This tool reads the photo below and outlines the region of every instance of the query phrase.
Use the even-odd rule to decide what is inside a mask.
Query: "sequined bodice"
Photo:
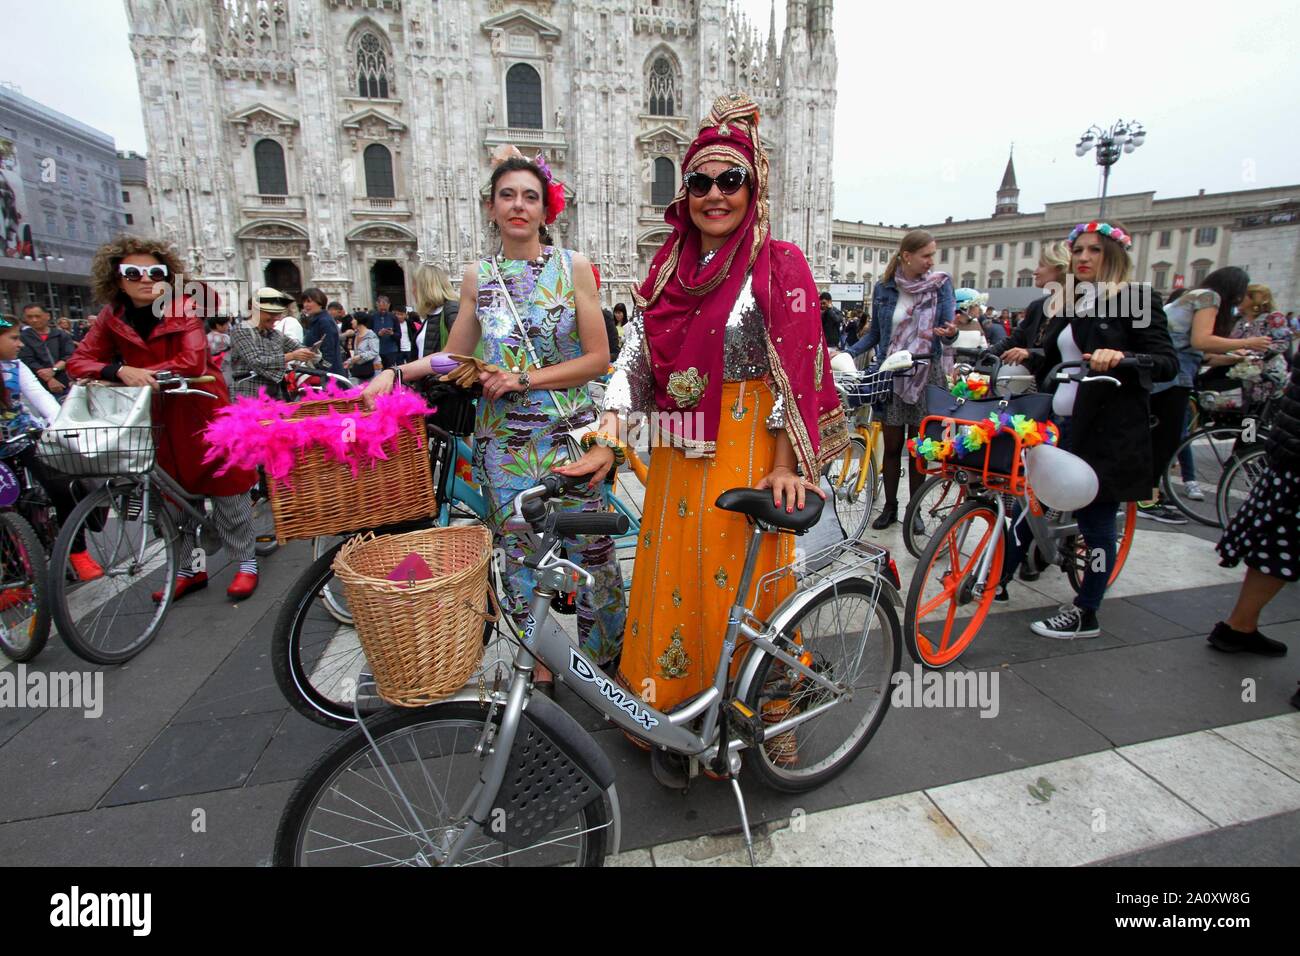
[[[763,378],[771,371],[766,348],[766,338],[763,315],[752,293],[751,278],[748,276],[727,320],[724,344],[724,380],[729,382],[744,381]]]

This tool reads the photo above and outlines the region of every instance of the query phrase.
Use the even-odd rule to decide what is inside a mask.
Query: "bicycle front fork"
[[[996,517],[988,545],[982,552],[976,565],[972,593],[976,600],[981,597],[988,585],[988,576],[992,566],[994,556],[1005,532],[1006,522],[1005,504],[1000,494],[993,497],[996,507]],[[1001,582],[993,582],[995,588]]]

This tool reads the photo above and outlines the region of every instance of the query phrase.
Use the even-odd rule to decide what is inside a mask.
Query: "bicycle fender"
[[[536,693],[530,696],[524,715],[533,722],[550,738],[565,749],[570,757],[604,790],[608,790],[614,783],[615,773],[612,762],[587,731],[568,713],[544,695]]]

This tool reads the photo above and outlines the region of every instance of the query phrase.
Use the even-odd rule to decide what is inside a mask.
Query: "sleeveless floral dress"
[[[505,558],[505,609],[519,628],[524,625],[534,582],[532,571],[522,565],[524,550],[518,535],[502,529],[515,497],[567,460],[564,433],[594,423],[598,412],[585,386],[509,394],[496,401],[480,398],[476,422],[473,470],[491,509],[488,523]],[[511,370],[553,365],[582,356],[572,279],[572,251],[546,246],[537,260],[495,260],[501,282],[491,260],[479,261],[477,310],[484,360]],[[570,558],[594,576],[593,587],[579,589],[577,603],[579,638],[584,650],[603,665],[619,653],[626,613],[622,576],[613,540],[604,535],[565,542]],[[584,492],[559,504],[571,510],[600,511],[605,507],[599,492]],[[509,294],[538,362],[532,362],[505,294]]]

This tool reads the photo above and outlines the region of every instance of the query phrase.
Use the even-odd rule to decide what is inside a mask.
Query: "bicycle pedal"
[[[756,748],[764,742],[765,724],[759,715],[738,699],[733,699],[729,706],[728,719],[729,729],[750,748]]]

